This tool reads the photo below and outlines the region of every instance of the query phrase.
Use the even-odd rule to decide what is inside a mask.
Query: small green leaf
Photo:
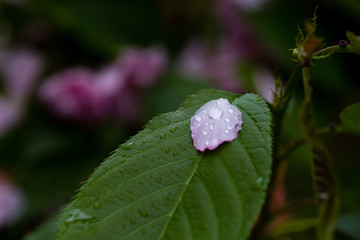
[[[350,42],[350,44],[345,47],[349,50],[349,52],[360,54],[360,37],[355,35],[355,34],[349,31],[347,31],[346,35]]]
[[[238,95],[226,92],[213,90],[206,90],[189,97],[183,106],[175,112],[161,115],[150,121],[148,125],[139,133],[117,149],[93,174],[64,212],[59,222],[58,239],[98,239],[147,240],[173,239],[185,240],[192,239],[221,240],[245,240],[258,214],[264,200],[271,169],[271,121],[270,112],[264,100],[253,94]],[[202,153],[194,148],[189,127],[190,119],[197,109],[207,102],[221,97],[226,98],[241,110],[244,122],[238,138],[230,143],[224,143],[215,150]]]
[[[341,123],[344,131],[357,134],[360,134],[360,102],[355,104],[354,104],[347,107],[341,112],[340,117]]]

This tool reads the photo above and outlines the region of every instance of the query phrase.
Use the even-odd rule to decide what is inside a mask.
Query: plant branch
[[[317,138],[317,135],[312,125],[313,119],[311,112],[311,102],[312,88],[310,84],[310,73],[308,67],[302,67],[302,73],[304,88],[304,99],[301,111],[300,120],[305,133],[305,140],[310,143],[312,151],[313,174],[316,185],[316,194],[319,205],[319,212],[318,219],[319,221],[317,231],[318,240],[333,240],[333,234],[335,230],[335,225],[337,214],[338,201],[337,196],[337,185],[335,176],[330,159],[329,155]]]

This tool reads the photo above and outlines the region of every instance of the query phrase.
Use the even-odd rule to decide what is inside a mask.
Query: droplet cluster
[[[196,149],[202,151],[206,149],[212,150],[216,148],[225,141],[230,142],[237,138],[238,134],[238,131],[242,129],[242,125],[243,121],[241,111],[235,106],[230,104],[228,100],[223,98],[218,99],[210,101],[201,107],[195,114],[191,119],[190,128],[191,128],[193,143]]]

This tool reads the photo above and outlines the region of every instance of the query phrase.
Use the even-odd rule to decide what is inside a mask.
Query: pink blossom
[[[275,90],[275,80],[273,75],[271,71],[267,69],[263,68],[263,69],[256,70],[253,77],[254,81],[255,88],[256,88],[260,96],[264,98],[267,102],[272,103],[273,101],[274,94]]]
[[[20,120],[21,112],[21,111],[17,105],[8,99],[6,99],[0,96],[0,137],[3,135]]]
[[[178,59],[177,65],[179,72],[186,76],[191,78],[200,79],[200,80],[205,78],[210,79],[211,75],[209,67],[209,61],[208,50],[202,42],[198,41],[191,41],[185,48],[180,55]]]
[[[129,48],[123,52],[119,59],[119,63],[129,81],[135,85],[139,87],[150,87],[155,82],[166,67],[167,59],[166,53],[163,48],[157,47],[147,49]]]
[[[164,70],[166,62],[166,56],[164,51],[159,48],[154,48],[143,50],[132,48],[127,50],[120,56],[118,60],[97,71],[81,67],[65,70],[47,79],[39,91],[40,99],[49,106],[57,114],[68,119],[92,122],[115,116],[123,120],[130,121],[134,119],[140,113],[139,109],[142,92],[144,87],[149,87]]]
[[[0,55],[0,73],[2,76],[5,83],[5,89],[9,97],[14,101],[18,102],[22,104],[27,100],[31,92],[35,81],[43,69],[44,64],[43,57],[37,52],[33,50],[24,48],[19,49],[7,50]]]
[[[40,99],[50,106],[53,111],[62,117],[74,119],[80,119],[86,121],[92,121],[104,117],[107,113],[108,109],[102,103],[103,98],[94,86],[94,72],[89,69],[78,67],[61,72],[47,79],[44,84],[40,89],[39,93],[40,95]]]
[[[41,54],[29,49],[22,48],[20,49],[3,50],[0,55],[0,74],[4,82],[5,94],[0,96],[0,136],[4,135],[9,130],[19,121],[24,111],[24,107],[29,96],[31,94],[32,88],[36,79],[40,73],[43,67],[43,60]]]
[[[20,190],[7,181],[1,172],[0,173],[0,228],[3,226],[12,222],[19,216],[22,210],[24,201],[23,196]]]
[[[222,32],[223,36],[221,42],[223,50],[229,51],[233,54],[235,54],[239,60],[244,59],[250,59],[261,54],[262,54],[261,45],[258,39],[256,39],[254,34],[252,30],[247,22],[245,17],[238,10],[234,5],[234,3],[230,0],[216,0],[214,9],[220,25]]]
[[[236,67],[238,62],[237,56],[229,49],[219,45],[217,49],[209,49],[202,43],[198,41],[194,41],[188,45],[178,59],[178,71],[185,76],[196,79],[213,80],[218,88],[236,92],[240,91],[241,86]]]
[[[201,107],[194,115],[191,119],[190,128],[191,128],[193,143],[196,149],[203,152],[206,149],[212,150],[216,148],[225,141],[230,142],[237,138],[238,134],[238,131],[242,129],[242,114],[236,106],[230,104],[228,100],[223,98],[218,99],[210,101]]]

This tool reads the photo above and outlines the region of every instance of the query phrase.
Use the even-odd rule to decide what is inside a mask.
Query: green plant
[[[253,94],[236,95],[228,92],[213,90],[205,90],[189,97],[182,107],[175,112],[161,115],[150,121],[144,129],[121,146],[106,160],[99,166],[80,190],[61,216],[58,227],[57,239],[236,239],[247,239],[264,202],[266,200],[253,232],[250,237],[254,239],[269,239],[316,228],[318,240],[333,240],[338,211],[338,185],[329,153],[318,138],[319,134],[331,131],[346,131],[359,134],[359,104],[346,108],[341,115],[342,126],[333,126],[321,129],[314,129],[313,124],[311,75],[309,69],[317,61],[328,57],[335,53],[346,52],[360,54],[360,38],[350,32],[346,33],[349,41],[341,41],[339,45],[319,49],[323,40],[315,35],[316,25],[316,15],[312,21],[306,24],[305,35],[300,30],[296,48],[293,52],[296,57],[297,66],[288,81],[282,81],[278,78],[273,103],[268,107],[264,100]],[[292,220],[270,230],[265,229],[274,218],[271,214],[270,206],[276,187],[276,177],[287,155],[303,143],[309,143],[312,161],[312,172],[314,179],[316,205],[319,212],[315,218]],[[193,146],[189,125],[191,116],[206,102],[220,97],[225,98],[242,112],[244,120],[243,128],[234,142],[226,143],[211,151],[199,152]],[[304,96],[300,112],[300,122],[305,136],[284,146],[280,145],[284,116],[299,79],[303,82]]]

